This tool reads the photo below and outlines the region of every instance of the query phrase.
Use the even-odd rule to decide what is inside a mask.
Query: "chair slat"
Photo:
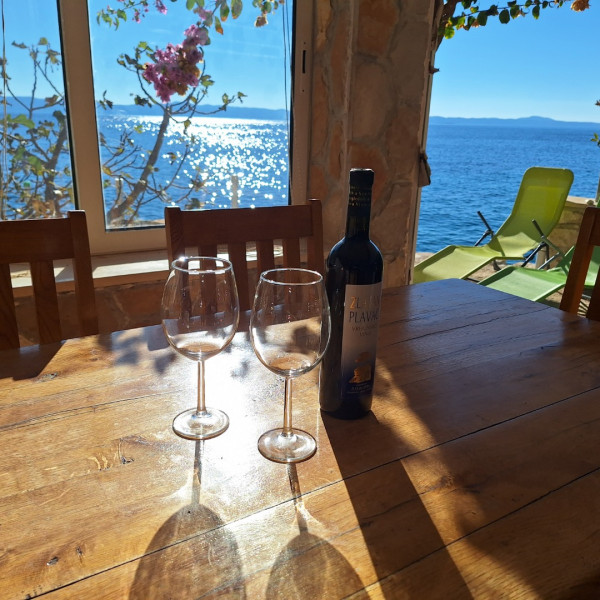
[[[73,246],[74,259],[73,264],[79,326],[81,335],[90,335],[98,333],[98,326],[95,291],[93,277],[86,218],[84,211],[70,211],[69,216]]]
[[[240,310],[245,311],[251,308],[250,302],[249,277],[246,255],[247,251],[246,244],[240,242],[228,244],[228,248],[229,258],[232,263],[234,271],[240,304]]]
[[[216,257],[218,254],[218,248],[217,244],[201,244],[198,249],[200,256]]]
[[[256,242],[258,272],[261,273],[267,270],[275,268],[274,253],[274,245],[272,240],[260,240]]]
[[[325,273],[325,263],[323,249],[323,227],[321,206],[318,200],[312,199],[308,201],[311,208],[311,221],[312,237],[307,245],[307,255],[308,267],[324,275]]]
[[[12,287],[11,283],[10,268],[8,264],[0,264],[0,350],[15,348],[19,348],[19,338],[15,307]]]
[[[589,207],[585,210],[582,220],[561,302],[559,307],[564,311],[576,314],[579,309],[585,286],[586,278],[595,246],[600,246],[600,208]],[[596,280],[589,303],[586,315],[589,319],[600,320],[600,272]]]
[[[301,266],[300,241],[298,238],[287,238],[282,241],[284,265],[286,267],[295,267],[297,268]]]
[[[31,263],[31,274],[39,333],[40,337],[40,343],[51,343],[60,341],[62,337],[61,330],[57,294],[52,261],[37,261]]]

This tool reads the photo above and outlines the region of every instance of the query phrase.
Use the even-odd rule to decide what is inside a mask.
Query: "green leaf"
[[[478,22],[479,26],[485,26],[487,23],[488,16],[486,12],[484,11],[483,11],[479,14],[478,18]]]
[[[187,0],[186,3],[186,8],[189,10],[193,10],[196,4],[196,0]]]
[[[14,118],[14,122],[15,122],[28,128],[29,129],[33,129],[35,126],[34,122],[25,115],[21,114]]]
[[[499,15],[499,19],[500,23],[505,24],[509,23],[510,21],[510,14],[508,10],[507,9],[503,9],[500,13]]]
[[[215,31],[220,34],[223,34],[223,30],[220,19],[217,17],[215,17],[215,24],[214,22]]]
[[[450,27],[446,27],[446,28],[444,31],[444,38],[446,39],[450,39],[454,37],[455,33],[455,32],[454,28]]]
[[[38,45],[49,45],[47,38],[43,37],[42,36],[38,42]]]
[[[38,157],[34,156],[30,156],[27,158],[27,162],[31,166],[33,170],[36,175],[41,175],[43,172],[43,164],[42,162]]]
[[[220,11],[220,19],[223,23],[224,22],[226,21],[229,15],[230,11],[229,7],[225,1],[221,6]]]
[[[232,19],[236,19],[240,16],[242,12],[243,6],[242,0],[231,0],[231,7]]]

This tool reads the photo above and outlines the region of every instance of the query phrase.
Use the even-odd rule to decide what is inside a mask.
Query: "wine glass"
[[[316,452],[316,441],[309,433],[292,427],[292,379],[313,369],[320,361],[328,344],[330,332],[330,320],[329,307],[322,276],[318,272],[303,269],[283,268],[266,271],[261,274],[257,287],[250,322],[250,339],[255,352],[262,364],[275,373],[285,378],[285,393],[283,427],[266,432],[259,438],[258,448],[262,455],[271,460],[282,463],[296,463],[310,458]]]
[[[218,258],[193,256],[180,258],[172,262],[170,273],[163,292],[161,312],[163,330],[171,346],[184,356],[198,362],[198,384],[197,407],[187,410],[176,416],[173,422],[173,430],[182,437],[195,440],[212,438],[224,432],[229,424],[229,417],[218,409],[207,407],[205,403],[204,361],[219,353],[232,341],[239,322],[239,300],[232,265],[228,260]]]

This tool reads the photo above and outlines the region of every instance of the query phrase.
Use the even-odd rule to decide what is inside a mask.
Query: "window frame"
[[[106,231],[105,226],[101,168],[95,105],[91,45],[88,10],[88,1],[74,0],[57,0],[61,37],[67,113],[69,119],[74,191],[77,207],[86,211],[91,250],[94,255],[166,249],[164,226]],[[306,199],[308,165],[310,96],[312,43],[312,2],[308,2],[297,11],[299,0],[294,1],[292,79],[291,147],[289,155],[291,204],[304,203]]]

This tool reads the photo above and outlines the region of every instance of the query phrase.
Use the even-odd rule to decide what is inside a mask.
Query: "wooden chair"
[[[579,309],[584,291],[586,278],[595,246],[600,246],[600,208],[588,207],[584,213],[566,283],[560,305],[561,310],[576,314]],[[600,282],[597,276],[590,298],[586,316],[594,320],[600,320]]]
[[[320,200],[310,200],[306,205],[197,211],[183,211],[178,207],[165,207],[165,221],[169,262],[183,255],[194,255],[217,256],[219,246],[226,247],[229,258],[233,265],[240,302],[241,311],[249,310],[252,306],[256,281],[259,273],[277,266],[296,267],[306,267],[324,273],[322,212]],[[256,270],[252,274],[247,261],[250,248],[246,244],[256,244]],[[306,243],[306,264],[302,264],[301,239]],[[282,261],[276,256],[278,248],[275,243],[281,239]]]
[[[86,217],[84,210],[69,211],[67,218],[12,221],[0,221],[0,349],[16,348],[20,346],[19,335],[10,270],[10,264],[29,263],[33,290],[39,342],[43,344],[57,342],[64,339],[61,327],[53,260],[72,259],[78,320],[81,335],[98,334],[98,325]]]

